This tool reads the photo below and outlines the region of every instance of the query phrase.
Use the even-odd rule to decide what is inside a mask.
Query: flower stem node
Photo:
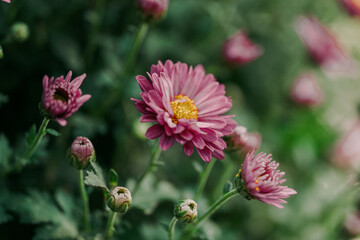
[[[68,159],[71,165],[76,168],[79,169],[85,169],[89,164],[91,162],[95,161],[96,157],[95,156],[95,151],[93,146],[91,142],[88,138],[79,136],[74,141],[68,151]]]
[[[22,22],[18,22],[13,25],[12,25],[11,29],[11,33],[12,39],[13,39],[17,42],[22,42],[26,41],[29,37],[29,29],[28,25]]]
[[[174,215],[178,220],[179,221],[183,223],[190,223],[194,221],[197,217],[198,214],[197,209],[197,203],[194,201],[190,199],[186,199],[178,202],[177,203],[174,210]]]
[[[108,206],[112,211],[120,213],[126,213],[130,206],[132,201],[131,193],[130,192],[127,188],[123,187],[117,186],[110,192],[109,197],[107,203]]]

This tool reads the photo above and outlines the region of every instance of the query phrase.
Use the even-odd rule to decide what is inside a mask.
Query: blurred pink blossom
[[[49,116],[57,121],[61,126],[65,126],[68,123],[65,119],[69,117],[79,109],[84,103],[90,99],[91,95],[87,94],[82,96],[82,92],[79,88],[86,76],[86,74],[81,75],[70,82],[72,75],[72,71],[69,71],[66,77],[60,76],[54,80],[54,77],[49,78],[47,75],[44,76],[43,81],[42,107]]]
[[[334,37],[329,32],[324,26],[320,24],[318,20],[312,17],[303,16],[298,18],[297,22],[296,27],[297,32],[304,43],[309,53],[313,58],[317,62],[322,66],[324,70],[336,72],[341,72],[347,74],[354,71],[353,66],[353,60],[345,54]]]
[[[360,0],[339,0],[346,10],[347,10],[350,15],[355,16],[360,16]]]
[[[272,161],[271,154],[267,155],[264,153],[260,153],[255,156],[255,150],[254,150],[246,155],[244,162],[240,171],[237,178],[240,174],[243,181],[245,189],[251,197],[263,202],[274,206],[280,208],[284,207],[280,204],[287,203],[284,199],[289,197],[291,195],[298,193],[293,189],[286,186],[282,186],[280,185],[286,181],[286,179],[281,179],[285,174],[285,172],[281,172],[277,169],[279,165],[276,161]]]
[[[291,94],[293,101],[301,105],[310,106],[314,106],[318,105],[323,102],[324,96],[324,95],[321,89],[311,74],[304,74],[299,77],[296,80],[293,85],[292,89]]]
[[[237,126],[234,130],[233,134],[231,136],[230,140],[230,144],[236,149],[240,149],[241,152],[245,154],[255,149],[258,149],[261,143],[262,139],[260,134],[259,133],[255,133],[247,132],[246,128],[242,126]]]
[[[138,3],[142,12],[143,12],[144,16],[149,17],[153,19],[158,19],[162,17],[166,12],[168,8],[169,0],[138,0]]]
[[[345,168],[356,168],[360,167],[360,122],[358,122],[352,127],[351,127],[349,131],[345,133],[345,134],[338,142],[335,147],[333,157],[332,159],[333,163],[340,167]]]
[[[10,3],[11,0],[1,0],[8,3]]]
[[[230,38],[224,43],[223,50],[223,54],[224,58],[228,63],[235,64],[244,64],[252,61],[259,57],[263,52],[262,47],[256,45],[249,39],[244,31],[241,30],[238,32]]]
[[[344,226],[345,228],[350,234],[355,236],[356,235],[360,234],[360,212],[355,212],[357,213],[352,213],[347,215],[345,219]]]
[[[222,137],[231,134],[237,123],[231,119],[234,115],[221,115],[228,111],[232,106],[232,102],[230,98],[225,96],[225,86],[218,83],[212,74],[206,74],[202,65],[198,65],[194,68],[178,61],[175,65],[172,61],[168,60],[164,64],[159,61],[157,65],[152,65],[150,73],[147,74],[150,81],[144,76],[140,75],[136,77],[142,91],[141,96],[142,100],[133,99],[138,110],[142,113],[141,122],[153,122],[157,123],[148,129],[145,136],[150,139],[155,139],[160,137],[160,146],[163,151],[169,149],[173,144],[175,140],[182,145],[186,156],[191,156],[195,147],[199,155],[204,161],[209,162],[213,156],[218,159],[223,159],[225,155],[223,151],[227,146]]]

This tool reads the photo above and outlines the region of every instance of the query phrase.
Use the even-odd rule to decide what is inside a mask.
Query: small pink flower
[[[82,105],[84,103],[90,99],[91,95],[87,94],[82,96],[82,92],[79,88],[86,76],[86,74],[81,75],[70,82],[72,76],[72,72],[70,70],[65,79],[62,75],[54,80],[54,77],[49,78],[47,75],[44,76],[43,81],[42,107],[49,116],[57,121],[61,126],[65,126],[68,123],[65,119],[69,117],[79,109]]]
[[[299,77],[296,80],[293,85],[291,94],[293,101],[301,105],[310,106],[314,106],[318,105],[323,101],[324,97],[323,93],[321,89],[316,82],[312,75],[308,74],[304,74]]]
[[[228,63],[235,64],[244,64],[252,61],[259,57],[261,54],[262,56],[263,51],[261,47],[252,43],[250,39],[249,39],[244,31],[241,30],[238,32],[225,42],[224,46],[223,47],[223,54],[224,58]]]
[[[330,70],[330,71],[347,73],[349,70],[353,71],[353,62],[343,51],[334,37],[329,33],[327,29],[318,22],[315,18],[302,16],[297,20],[297,24],[296,28],[297,32],[304,43],[309,53],[313,58],[317,62],[326,70]]]
[[[144,15],[144,16],[149,17],[152,19],[158,19],[162,17],[166,12],[168,8],[169,0],[138,0],[138,3]]]
[[[334,151],[333,157],[332,160],[334,164],[342,168],[356,168],[360,167],[360,122],[358,122],[353,126],[352,126],[350,130],[347,132],[345,134],[339,141],[336,145]]]
[[[360,234],[360,212],[356,212],[354,213],[348,214],[345,219],[344,225],[346,230],[352,235],[355,236],[359,234]]]
[[[10,3],[10,0],[1,0],[8,3]]]
[[[360,0],[339,0],[340,2],[348,12],[350,15],[355,16],[360,16]]]
[[[234,148],[242,150],[240,151],[245,154],[255,149],[258,149],[261,143],[262,139],[260,134],[259,133],[255,133],[247,132],[246,128],[242,126],[237,126],[234,130],[233,134],[232,134],[230,139],[230,143]]]
[[[80,169],[84,169],[88,166],[89,162],[94,161],[95,159],[95,151],[93,146],[91,142],[88,138],[84,137],[78,136],[74,141],[71,146],[68,153],[68,157],[71,164],[76,168]]]
[[[289,188],[286,186],[281,186],[282,183],[286,181],[286,179],[280,179],[286,174],[277,170],[279,163],[272,161],[271,154],[266,156],[266,153],[260,153],[255,156],[255,150],[254,150],[246,155],[242,168],[237,176],[238,179],[241,176],[243,182],[243,186],[242,191],[244,191],[250,195],[250,199],[252,198],[274,206],[280,208],[284,207],[280,204],[287,203],[284,199],[289,197],[289,196],[298,193],[293,189]]]
[[[157,65],[153,65],[148,76],[151,82],[145,77],[140,75],[136,77],[142,91],[141,95],[142,100],[133,99],[138,110],[142,113],[141,122],[155,122],[157,123],[148,129],[145,136],[150,139],[160,138],[160,147],[164,151],[171,147],[175,140],[183,146],[185,154],[191,156],[195,147],[199,155],[204,161],[209,162],[212,156],[218,159],[223,159],[225,155],[223,151],[227,146],[222,137],[231,134],[237,124],[231,119],[234,115],[221,115],[229,110],[232,105],[231,99],[225,96],[225,89],[224,85],[218,83],[212,74],[206,74],[202,65],[199,65],[194,68],[184,63],[179,62],[175,64],[171,61],[167,60],[164,65],[159,61]]]

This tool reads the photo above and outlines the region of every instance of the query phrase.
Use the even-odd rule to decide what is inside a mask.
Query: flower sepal
[[[197,217],[198,214],[197,209],[197,203],[194,201],[190,199],[186,199],[184,200],[178,201],[175,207],[174,211],[174,215],[177,219],[179,221],[183,223],[190,223],[194,221]]]
[[[242,197],[248,200],[251,200],[256,198],[247,190],[247,189],[244,181],[241,174],[241,169],[240,169],[238,174],[235,177],[234,182],[236,190]]]

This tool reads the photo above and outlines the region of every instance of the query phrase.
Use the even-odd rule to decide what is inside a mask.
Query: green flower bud
[[[198,213],[197,210],[197,206],[196,202],[190,199],[186,199],[178,202],[177,203],[174,210],[174,214],[175,216],[178,220],[179,221],[183,223],[190,223],[194,221],[197,217]]]
[[[118,186],[119,187],[112,188],[114,189],[110,192],[107,204],[110,209],[115,212],[124,213],[128,210],[131,204],[132,199],[130,191],[127,188]]]
[[[29,30],[28,25],[22,22],[18,22],[13,25],[12,26],[11,31],[11,35],[14,40],[18,42],[22,42],[28,39],[29,35]]]
[[[78,169],[84,169],[88,166],[90,162],[95,161],[95,153],[94,148],[91,142],[88,138],[78,136],[74,141],[68,151],[68,157],[70,164],[74,167]]]

